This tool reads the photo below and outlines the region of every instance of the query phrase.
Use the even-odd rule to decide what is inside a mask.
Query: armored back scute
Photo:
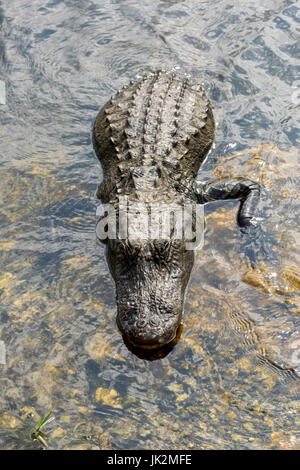
[[[95,121],[93,133],[94,148],[104,170],[104,180],[98,196],[105,202],[113,201],[119,195],[132,194],[135,189],[149,191],[162,187],[176,187],[176,182],[184,181],[186,187],[193,183],[200,166],[213,142],[214,132],[214,122],[210,104],[202,87],[197,84],[190,84],[188,80],[160,71],[144,77],[125,86],[110,99],[99,112]]]

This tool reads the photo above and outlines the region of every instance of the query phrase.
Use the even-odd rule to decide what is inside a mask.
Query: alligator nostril
[[[149,321],[149,324],[152,326],[158,326],[160,322],[159,319],[155,318],[151,318]]]
[[[136,324],[137,327],[140,328],[144,328],[147,324],[148,323],[147,320],[142,318],[143,319],[139,319]]]

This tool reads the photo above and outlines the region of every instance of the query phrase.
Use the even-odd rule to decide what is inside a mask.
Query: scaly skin
[[[210,103],[200,85],[190,84],[187,80],[168,73],[156,72],[130,84],[117,92],[99,112],[94,123],[93,136],[94,149],[103,167],[104,177],[97,194],[103,203],[110,204],[118,209],[125,196],[129,205],[142,203],[147,210],[166,204],[174,204],[182,208],[186,203],[194,205],[218,199],[239,198],[241,203],[238,219],[241,226],[249,224],[259,197],[259,185],[248,180],[226,180],[210,183],[195,191],[194,183],[199,169],[213,143],[214,131],[214,121]],[[106,240],[109,265],[116,284],[118,312],[117,319],[118,325],[126,340],[135,346],[146,348],[156,348],[172,341],[181,322],[185,289],[188,282],[194,259],[194,252],[186,249],[186,240],[174,238],[174,225],[171,224],[172,234],[164,239],[153,239],[146,234],[136,239],[130,234],[124,239],[116,238]]]

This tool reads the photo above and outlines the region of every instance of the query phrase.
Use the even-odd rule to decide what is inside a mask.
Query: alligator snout
[[[144,312],[146,311],[140,312],[135,309],[124,311],[119,307],[117,322],[119,328],[124,337],[132,344],[137,347],[148,348],[157,348],[169,343],[175,338],[181,319],[182,314],[181,310],[172,314],[164,312],[161,310],[159,314],[153,311]]]
[[[109,242],[107,253],[109,266],[116,283],[117,311],[117,323],[125,341],[138,348],[150,349],[159,348],[172,342],[176,337],[179,326],[181,322],[184,302],[184,292],[193,264],[194,256],[193,251],[186,251],[183,240],[134,240],[128,239],[124,242],[119,240]]]

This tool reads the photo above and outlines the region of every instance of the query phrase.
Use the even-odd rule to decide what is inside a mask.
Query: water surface
[[[211,1],[52,0],[12,0],[0,2],[0,81],[5,84],[5,96],[0,96],[0,157],[1,193],[0,234],[1,261],[0,284],[1,301],[0,320],[0,446],[4,449],[27,449],[40,447],[30,436],[38,418],[53,410],[56,419],[48,427],[50,449],[300,449],[299,396],[300,354],[299,296],[299,232],[297,228],[299,201],[297,186],[299,131],[299,52],[300,2],[277,0],[252,0],[245,3],[226,0]],[[203,82],[211,99],[217,124],[215,145],[198,179],[206,180],[218,176],[248,176],[265,186],[258,214],[258,230],[243,236],[236,224],[237,202],[215,203],[206,208],[205,244],[198,253],[187,295],[181,340],[167,356],[150,362],[131,353],[124,344],[115,324],[116,307],[114,286],[105,260],[104,247],[95,241],[96,200],[94,195],[101,178],[101,169],[92,151],[91,126],[98,110],[117,89],[140,72],[162,67]]]

